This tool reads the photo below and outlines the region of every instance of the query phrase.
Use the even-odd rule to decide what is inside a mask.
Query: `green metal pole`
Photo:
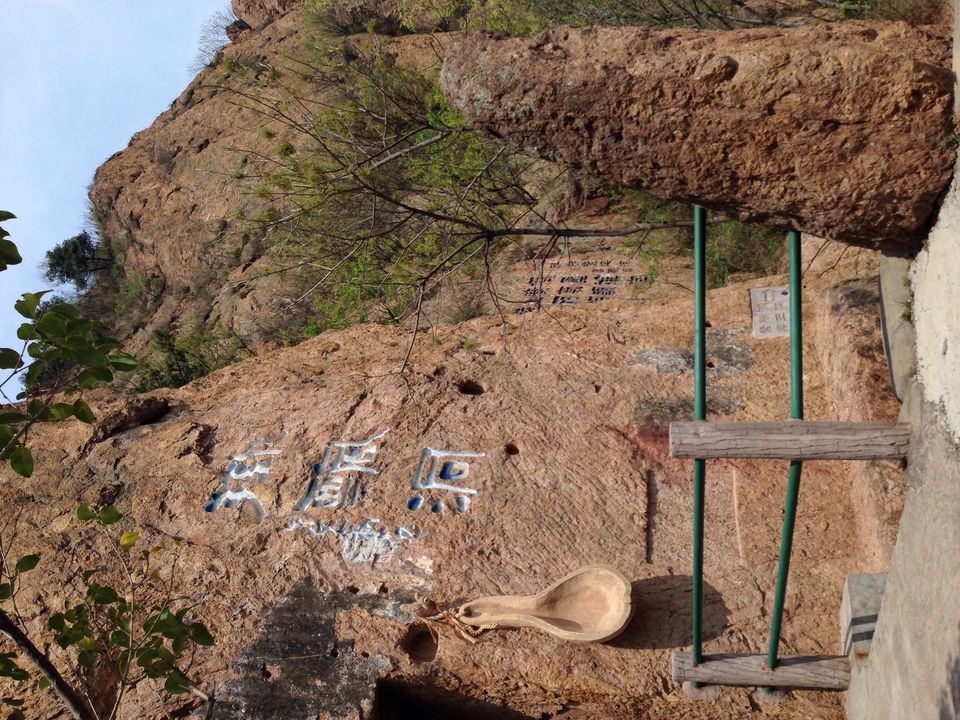
[[[791,461],[789,472],[779,559],[766,665],[772,670],[777,666],[783,613],[792,547],[793,535],[797,509],[802,463],[798,461]],[[791,405],[791,417],[800,421],[803,417],[802,339],[800,256],[800,233],[791,230],[788,234],[789,269]]]
[[[706,416],[706,269],[705,265],[706,223],[706,211],[700,206],[694,205],[694,346],[693,350],[694,368],[694,397],[693,420],[704,420]],[[695,459],[693,481],[693,546],[692,627],[692,663],[697,664],[702,663],[702,610],[703,588],[703,552],[705,485],[705,459]],[[693,687],[699,687],[700,683],[694,682]]]

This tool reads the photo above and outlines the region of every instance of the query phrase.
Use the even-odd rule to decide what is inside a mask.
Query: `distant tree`
[[[236,22],[237,18],[229,4],[226,7],[213,13],[210,17],[206,19],[201,27],[197,54],[189,69],[196,74],[213,63],[221,49],[231,41],[225,29]]]
[[[60,243],[46,253],[44,264],[44,277],[51,282],[72,283],[79,290],[85,289],[94,274],[110,268],[111,260],[102,254],[98,242],[85,230]]]

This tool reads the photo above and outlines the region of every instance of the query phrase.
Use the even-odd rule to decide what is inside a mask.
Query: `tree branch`
[[[76,720],[95,720],[94,715],[85,706],[83,701],[50,661],[16,625],[4,610],[0,610],[0,632],[12,640],[30,659],[38,668],[41,673],[50,683],[53,690]]]

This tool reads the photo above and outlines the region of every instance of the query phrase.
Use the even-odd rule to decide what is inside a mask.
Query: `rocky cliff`
[[[853,22],[734,31],[556,28],[531,39],[509,39],[483,34],[469,35],[447,51],[442,78],[446,92],[477,129],[624,185],[643,188],[661,197],[699,203],[733,217],[797,229],[859,245],[915,250],[953,171],[952,86],[949,38],[936,30],[897,23]]]
[[[218,638],[215,647],[194,653],[187,669],[217,698],[216,718],[383,718],[400,717],[529,718],[743,718],[761,712],[745,690],[730,690],[706,706],[688,702],[669,678],[669,651],[689,642],[691,466],[666,454],[666,424],[690,415],[690,305],[687,295],[657,301],[642,294],[519,316],[508,328],[487,317],[450,327],[413,349],[406,378],[397,374],[410,336],[384,326],[356,326],[234,365],[178,390],[154,393],[151,413],[140,413],[141,402],[103,392],[91,399],[104,422],[94,429],[75,421],[41,430],[35,440],[36,471],[30,480],[2,478],[0,504],[20,510],[12,541],[18,553],[39,552],[42,566],[24,578],[17,606],[31,632],[43,637],[45,616],[62,609],[80,582],[79,571],[98,563],[98,547],[76,527],[75,503],[115,503],[141,532],[138,548],[152,548],[150,564],[165,576],[175,564],[176,587]],[[781,462],[715,461],[708,468],[705,634],[708,651],[756,652],[765,645],[786,469]],[[836,613],[845,573],[881,567],[890,548],[869,515],[872,505],[896,506],[899,469],[891,465],[883,489],[854,493],[850,465],[828,462],[806,466],[784,637],[785,652],[804,654],[832,653],[837,638]],[[805,250],[807,418],[887,419],[897,412],[883,368],[873,283],[852,286],[841,279],[875,272],[876,258],[865,253],[854,260],[811,240]],[[493,631],[471,639],[440,613],[478,595],[533,592],[573,569],[593,561],[614,564],[632,581],[636,615],[624,635],[607,645],[571,645],[530,630]],[[788,413],[787,338],[753,338],[745,285],[733,285],[709,294],[709,414],[734,419],[775,419]],[[308,492],[330,442],[367,442],[355,461],[373,473],[354,472]],[[839,695],[800,691],[774,710],[778,718],[842,718]],[[127,696],[121,717],[164,718],[152,681],[144,680]],[[444,450],[466,465],[452,491],[425,482],[431,463]],[[237,485],[242,454],[265,449],[278,452],[266,467]],[[52,698],[38,697],[38,716],[54,716]],[[578,267],[592,256],[577,253],[556,261]],[[197,702],[187,699],[174,712],[184,717]],[[896,513],[879,517],[885,533]],[[245,486],[252,495],[229,499]]]
[[[243,88],[243,80],[226,77],[222,67],[206,68],[150,127],[134,135],[126,149],[114,155],[97,170],[90,196],[103,241],[112,250],[120,278],[116,307],[132,337],[130,347],[141,352],[158,329],[169,327],[180,331],[219,326],[222,332],[238,334],[255,346],[275,333],[275,316],[284,297],[290,293],[291,279],[280,276],[261,277],[271,266],[263,257],[262,233],[237,220],[238,212],[254,203],[238,179],[247,153],[267,152],[272,143],[263,135],[269,122],[241,104],[230,88]],[[294,16],[281,17],[274,12],[285,3],[237,3],[238,16],[261,29],[242,33],[228,51],[246,65],[263,64],[263,68],[297,46],[300,24]]]

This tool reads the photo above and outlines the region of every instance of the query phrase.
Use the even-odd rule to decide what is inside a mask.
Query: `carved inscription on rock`
[[[524,314],[545,306],[593,304],[614,298],[621,294],[626,295],[635,287],[647,282],[649,276],[639,271],[630,259],[572,259],[548,260],[543,266],[542,272],[527,276],[523,293],[527,302],[514,310],[515,314]]]

